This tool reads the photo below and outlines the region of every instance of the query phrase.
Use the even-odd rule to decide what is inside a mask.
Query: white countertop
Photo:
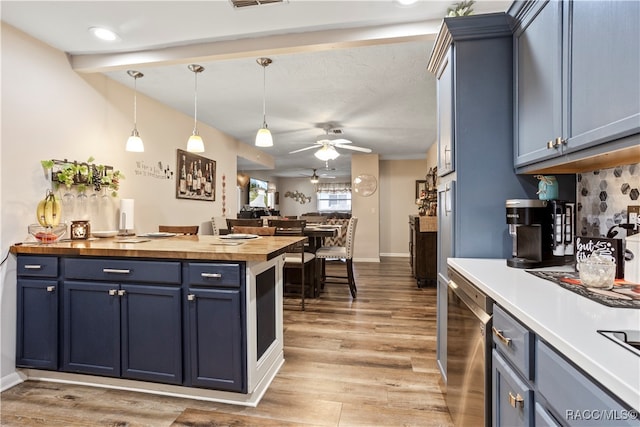
[[[640,357],[596,332],[599,329],[612,330],[640,330],[640,309],[608,307],[570,291],[550,281],[536,277],[522,269],[507,267],[505,259],[476,259],[450,258],[447,263],[544,340],[550,344],[635,410],[640,410]]]

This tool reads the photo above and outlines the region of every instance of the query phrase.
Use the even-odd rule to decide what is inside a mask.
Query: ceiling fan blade
[[[314,145],[303,148],[289,152],[289,154],[292,154],[308,150],[312,149],[316,149],[320,147],[316,144],[317,145]]]
[[[316,142],[318,144],[327,144],[331,145],[340,144],[350,144],[353,142],[352,141],[342,138],[337,138],[335,139],[321,139]]]
[[[351,146],[346,145],[342,145],[336,144],[335,146],[336,148],[340,148],[367,153],[371,153],[372,151],[371,149],[362,147],[355,146],[351,145]]]

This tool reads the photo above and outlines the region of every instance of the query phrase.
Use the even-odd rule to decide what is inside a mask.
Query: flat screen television
[[[267,196],[268,182],[266,181],[255,178],[250,178],[249,183],[249,205],[252,207],[267,207]]]

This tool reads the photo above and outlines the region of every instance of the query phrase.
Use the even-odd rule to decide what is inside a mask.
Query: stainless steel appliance
[[[450,280],[448,286],[447,321],[447,381],[446,402],[453,421],[456,426],[491,426],[491,342],[492,310],[493,300],[484,294],[456,271],[449,267],[448,273]]]
[[[511,199],[506,201],[506,219],[513,242],[512,258],[506,260],[509,267],[524,268],[533,268],[565,264],[573,262],[574,248],[573,240],[575,235],[574,219],[575,203],[557,200],[521,199]]]

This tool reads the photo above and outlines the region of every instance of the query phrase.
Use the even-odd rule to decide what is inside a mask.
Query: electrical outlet
[[[628,212],[627,223],[631,224],[635,224],[634,229],[627,231],[627,235],[631,235],[636,234],[640,231],[640,205],[635,205],[633,206],[628,206],[627,211]]]

